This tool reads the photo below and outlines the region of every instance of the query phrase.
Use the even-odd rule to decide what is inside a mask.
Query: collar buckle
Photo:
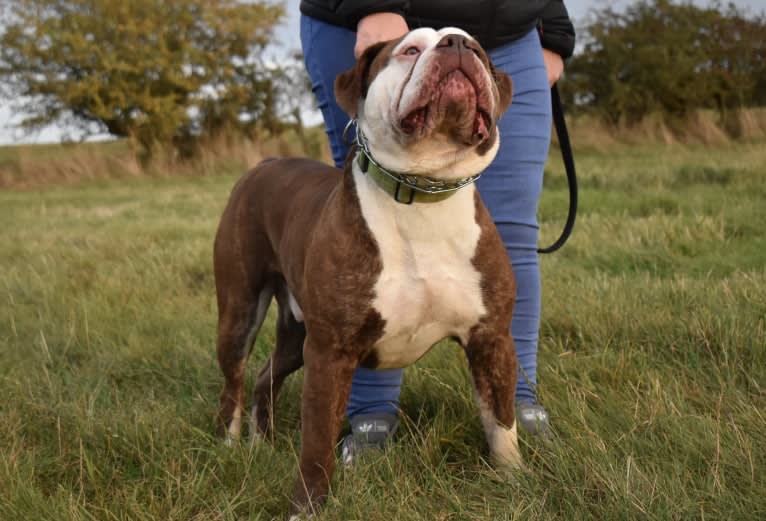
[[[416,191],[409,187],[405,187],[405,191],[409,191],[409,199],[405,200],[400,199],[400,197],[402,190],[403,183],[398,182],[395,189],[394,194],[394,200],[403,204],[410,205],[414,202]]]

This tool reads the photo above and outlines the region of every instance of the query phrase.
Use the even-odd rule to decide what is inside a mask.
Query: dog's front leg
[[[471,332],[471,337],[465,348],[471,371],[482,422],[489,445],[491,459],[498,465],[514,468],[520,467],[522,463],[518,443],[514,404],[515,392],[517,380],[517,362],[514,345],[510,334],[493,332],[479,326]]]
[[[304,381],[302,397],[302,441],[299,476],[294,499],[294,512],[309,512],[324,501],[327,495],[335,461],[334,449],[347,404],[354,371],[357,366],[357,360],[338,346],[326,345],[316,345],[309,334],[304,345]]]

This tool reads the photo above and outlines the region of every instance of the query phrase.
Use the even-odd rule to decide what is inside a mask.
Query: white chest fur
[[[454,336],[466,341],[469,331],[485,312],[480,286],[481,276],[472,263],[481,231],[475,220],[474,186],[465,187],[446,200],[436,203],[416,203],[408,206],[397,202],[379,188],[354,165],[354,176],[363,215],[379,247],[382,260],[382,271],[376,284],[373,305],[385,321],[384,334],[375,346],[379,368],[403,367],[416,361],[441,339]]]

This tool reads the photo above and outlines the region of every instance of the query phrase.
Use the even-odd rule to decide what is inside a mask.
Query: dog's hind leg
[[[245,392],[244,388],[246,363],[258,331],[263,323],[274,292],[274,284],[270,281],[262,284],[255,298],[234,294],[219,295],[219,313],[217,351],[218,360],[225,379],[224,386],[221,396],[218,417],[218,432],[229,441],[239,438],[245,407]]]
[[[299,308],[290,294],[285,282],[280,281],[276,292],[276,296],[279,307],[279,311],[276,327],[276,344],[274,352],[265,365],[259,372],[255,385],[253,396],[253,406],[251,416],[251,436],[265,435],[273,431],[274,423],[274,405],[282,385],[287,376],[300,368],[303,364],[303,344],[306,334],[305,328]]]

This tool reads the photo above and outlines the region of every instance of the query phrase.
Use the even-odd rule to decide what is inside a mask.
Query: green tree
[[[155,144],[173,142],[185,151],[195,139],[227,129],[252,132],[258,119],[275,111],[271,77],[261,58],[261,52],[268,43],[274,26],[283,14],[283,8],[261,2],[241,2],[229,0],[176,0],[169,2],[158,0],[14,0],[7,3],[11,12],[0,40],[0,76],[16,99],[24,100],[17,108],[29,116],[22,125],[34,127],[64,119],[87,133],[105,130],[115,135],[134,137],[148,152]]]
[[[668,0],[653,0],[633,3],[623,11],[607,8],[594,13],[584,35],[585,45],[567,67],[566,95],[574,105],[595,110],[611,122],[635,123],[651,112],[661,112],[672,118],[684,118],[690,111],[701,108],[715,108],[722,112],[729,108],[752,105],[758,102],[758,85],[764,82],[766,50],[766,20],[761,16],[748,16],[731,4],[725,10],[717,3],[705,8],[686,3],[675,3]]]
[[[766,19],[763,15],[749,17],[732,3],[725,10],[721,10],[721,14],[710,27],[710,50],[709,73],[714,86],[713,106],[723,113],[728,109],[766,104]]]

